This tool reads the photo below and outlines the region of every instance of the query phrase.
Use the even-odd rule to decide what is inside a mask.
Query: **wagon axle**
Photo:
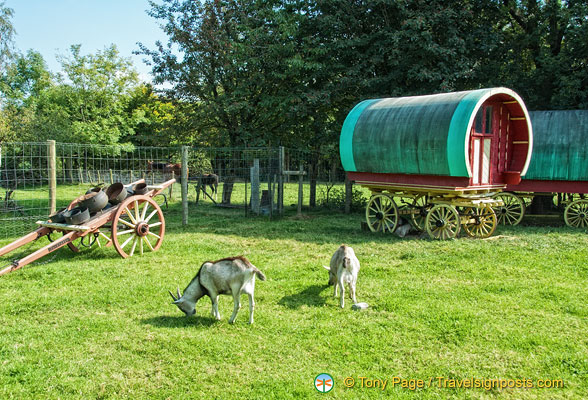
[[[440,219],[435,222],[435,226],[438,228],[442,228],[442,227],[446,226],[447,222],[442,219]]]
[[[149,231],[149,225],[146,223],[142,221],[143,222],[138,223],[135,229],[136,234],[140,237],[143,237],[148,235]]]

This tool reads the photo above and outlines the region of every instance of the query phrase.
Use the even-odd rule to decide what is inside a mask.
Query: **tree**
[[[131,61],[120,57],[116,46],[112,45],[103,51],[88,55],[81,55],[81,45],[73,45],[70,50],[71,55],[60,57],[63,73],[58,76],[58,84],[40,94],[36,112],[37,120],[36,130],[41,137],[70,142],[101,144],[118,144],[123,135],[129,135],[133,128],[132,116],[126,110],[132,92],[139,83],[137,72],[133,69]]]
[[[53,79],[41,54],[30,49],[25,55],[17,55],[12,62],[7,65],[5,71],[0,77],[0,95],[5,105],[20,106],[29,105],[35,102],[42,92],[44,90],[53,85]]]
[[[209,135],[214,132],[217,136],[216,144],[233,146],[275,144],[284,143],[299,121],[295,121],[296,113],[291,112],[300,101],[302,95],[300,74],[305,67],[292,38],[295,33],[296,15],[286,13],[282,2],[269,0],[215,1],[210,0],[201,2],[165,0],[161,5],[152,4],[150,15],[165,22],[164,30],[170,35],[167,48],[160,43],[155,51],[141,45],[141,53],[150,56],[156,83],[170,82],[174,87],[168,94],[179,100],[191,104],[197,121],[195,125],[201,134]],[[172,49],[172,45],[181,53],[181,58]]]
[[[504,0],[494,3],[494,34],[499,45],[494,48],[496,57],[487,60],[492,75],[482,76],[479,79],[487,85],[499,84],[513,88],[521,94],[531,109],[582,108],[588,107],[588,4],[583,1],[573,1]]]
[[[152,86],[147,84],[142,84],[135,88],[131,94],[127,107],[127,111],[134,124],[133,131],[123,136],[123,140],[128,141],[141,146],[154,146],[163,147],[182,144],[186,142],[185,131],[178,132],[175,126],[176,121],[181,120],[181,112],[177,106],[171,101],[163,99],[154,92]]]
[[[53,85],[52,77],[43,58],[40,53],[30,50],[24,55],[18,54],[8,63],[0,78],[0,98],[2,105],[0,112],[3,124],[1,140],[38,140],[34,129],[37,104],[42,93]]]
[[[5,3],[3,0],[0,4],[0,71],[4,68],[8,60],[12,58],[14,50],[14,46],[13,39],[15,31],[10,19],[13,17],[13,11],[11,8],[5,7]]]

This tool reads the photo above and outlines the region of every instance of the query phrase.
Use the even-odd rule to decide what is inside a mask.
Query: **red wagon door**
[[[474,186],[478,185],[483,186],[495,183],[497,177],[500,177],[498,168],[499,150],[499,145],[502,134],[501,130],[500,111],[500,103],[489,102],[482,105],[476,115],[472,126],[470,146],[470,159],[472,175],[470,184]]]

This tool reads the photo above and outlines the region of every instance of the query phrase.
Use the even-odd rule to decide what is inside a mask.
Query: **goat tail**
[[[261,270],[255,269],[255,271],[254,271],[257,276],[261,281],[265,281],[266,280],[266,276],[260,271]]]

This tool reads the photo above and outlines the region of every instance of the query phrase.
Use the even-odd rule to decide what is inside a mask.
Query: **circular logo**
[[[314,381],[314,385],[317,391],[321,392],[322,393],[326,393],[332,390],[334,385],[334,381],[331,375],[324,373],[322,373],[317,376]]]

